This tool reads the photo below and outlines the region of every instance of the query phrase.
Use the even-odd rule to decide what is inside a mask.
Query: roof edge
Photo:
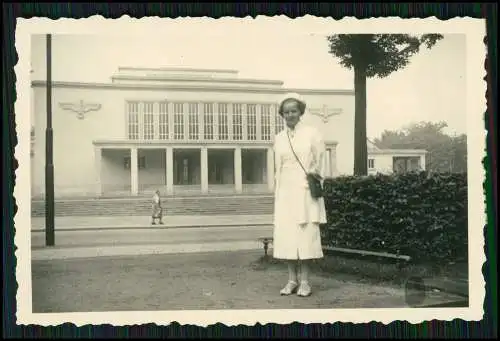
[[[170,85],[162,84],[158,85],[148,84],[131,84],[109,83],[87,82],[78,82],[52,81],[52,87],[71,88],[89,88],[112,89],[129,89],[150,90],[169,89],[184,90],[188,91],[193,90],[219,91],[232,92],[239,92],[243,91],[254,92],[262,92],[277,93],[281,94],[289,92],[294,92],[304,94],[321,94],[350,95],[354,95],[354,90],[346,89],[324,89],[302,88],[287,88],[283,87],[279,88],[235,87],[215,87],[206,85],[202,86],[176,85]],[[32,87],[42,87],[46,86],[46,80],[34,80],[30,83]]]
[[[230,73],[237,74],[238,72],[237,70],[231,69],[209,69],[199,68],[177,67],[161,67],[157,68],[149,67],[132,67],[122,66],[117,68],[119,69],[117,70],[144,71],[173,71],[200,72],[205,72],[226,73]]]
[[[178,76],[171,76],[167,75],[157,76],[123,75],[115,75],[110,78],[113,80],[128,80],[151,81],[168,81],[191,82],[213,82],[215,83],[220,82],[233,83],[266,84],[283,85],[283,81],[275,80],[261,80],[257,79],[237,78],[219,78],[205,77],[199,76],[187,78]]]

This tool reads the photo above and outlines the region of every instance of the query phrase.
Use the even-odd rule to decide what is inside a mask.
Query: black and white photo
[[[442,21],[435,19],[396,19],[334,20],[309,16],[296,19],[281,17],[234,18],[116,19],[43,20],[39,18],[18,20],[15,45],[18,53],[16,119],[18,140],[15,196],[18,208],[15,220],[18,293],[17,319],[24,324],[114,324],[171,323],[206,325],[219,322],[227,324],[356,322],[405,320],[412,322],[435,319],[482,319],[485,281],[482,275],[485,215],[483,194],[485,135],[483,119],[485,108],[483,21],[467,18]]]

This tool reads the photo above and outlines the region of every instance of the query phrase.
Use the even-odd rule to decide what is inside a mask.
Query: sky
[[[240,29],[236,34],[232,29],[210,31],[198,29],[163,35],[119,35],[115,34],[83,35],[54,35],[52,39],[52,76],[54,81],[97,82],[109,83],[112,76],[120,66],[144,67],[178,67],[232,69],[239,70],[239,77],[246,78],[280,80],[284,82],[284,86],[292,88],[353,89],[353,71],[342,67],[337,59],[328,53],[328,43],[324,34],[318,34],[285,30],[262,31]],[[422,48],[419,54],[412,57],[409,66],[382,79],[369,79],[367,83],[367,132],[369,138],[376,138],[385,130],[400,129],[413,122],[426,121],[444,121],[448,123],[447,134],[466,134],[466,35],[448,34],[430,50]],[[45,35],[32,35],[32,80],[42,80],[46,78]]]

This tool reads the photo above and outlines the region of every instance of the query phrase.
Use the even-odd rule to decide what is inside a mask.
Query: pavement
[[[258,241],[259,238],[272,235],[272,215],[238,215],[224,216],[211,215],[207,216],[164,216],[164,225],[150,225],[150,216],[74,217],[55,217],[56,232],[55,237],[56,241],[55,246],[49,247],[45,246],[45,217],[32,217],[31,236],[31,257],[33,261],[62,260],[102,257],[108,257],[171,254],[193,254],[203,252],[220,252],[253,251],[264,253],[262,243]],[[468,289],[467,279],[447,278],[426,279],[426,285],[460,295],[467,295]]]
[[[99,257],[106,256],[123,256],[228,251],[255,250],[262,249],[263,245],[259,242],[258,238],[272,235],[272,215],[236,215],[226,216],[222,215],[188,216],[164,216],[163,225],[151,225],[151,218],[147,216],[93,216],[55,217],[55,246],[47,247],[45,243],[45,217],[31,217],[31,255],[33,260],[66,259]]]
[[[272,215],[202,215],[198,216],[186,215],[175,215],[171,216],[164,216],[163,221],[164,225],[151,225],[151,216],[95,216],[55,217],[55,231],[62,231],[89,230],[124,229],[152,229],[175,228],[202,227],[218,227],[255,226],[271,226],[272,222]],[[45,231],[45,217],[31,217],[31,232],[41,232]]]
[[[45,247],[45,233],[41,231],[31,231],[31,255],[33,260],[64,259],[85,258],[107,256],[121,256],[190,253],[214,251],[231,251],[263,249],[263,245],[257,239],[261,237],[272,235],[272,227],[267,225],[246,225],[241,226],[219,226],[180,228],[161,228],[97,229],[91,230],[87,229],[59,230],[55,233],[55,246]]]

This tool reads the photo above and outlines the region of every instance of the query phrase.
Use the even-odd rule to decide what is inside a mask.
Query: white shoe
[[[295,292],[298,286],[297,282],[293,281],[289,281],[286,285],[280,292],[281,295],[290,295]]]
[[[308,282],[302,282],[301,281],[300,286],[297,292],[297,295],[302,297],[306,297],[311,295],[311,288]]]

